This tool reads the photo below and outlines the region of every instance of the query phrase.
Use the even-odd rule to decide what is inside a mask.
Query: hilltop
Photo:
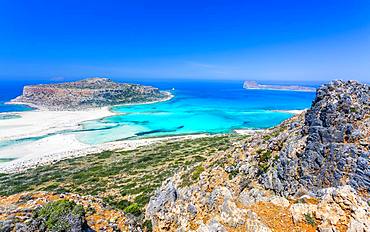
[[[370,180],[369,157],[370,119],[369,86],[353,81],[335,81],[319,88],[309,111],[285,121],[279,126],[254,135],[224,152],[216,153],[210,158],[178,174],[166,181],[151,199],[146,210],[147,217],[151,218],[156,231],[311,231],[331,232],[338,231],[370,231],[370,209],[369,202]]]
[[[153,87],[135,84],[117,83],[107,78],[90,78],[78,81],[54,84],[44,84],[25,86],[22,95],[12,100],[11,103],[23,103],[43,109],[54,110],[75,110],[91,108],[124,104],[129,104],[151,102],[164,100],[169,98],[170,94]]]

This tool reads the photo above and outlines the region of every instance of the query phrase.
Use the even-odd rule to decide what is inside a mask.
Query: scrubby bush
[[[45,205],[38,210],[35,215],[36,220],[40,222],[42,226],[48,231],[58,232],[79,231],[84,231],[87,227],[85,219],[85,213],[83,207],[79,205],[72,201],[66,200],[59,200],[57,201],[51,202]]]

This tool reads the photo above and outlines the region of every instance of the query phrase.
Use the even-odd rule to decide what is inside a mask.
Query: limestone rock
[[[154,228],[158,230],[190,231],[304,231],[308,228],[313,230],[326,232],[349,231],[370,231],[370,208],[369,203],[370,179],[369,159],[370,143],[370,86],[353,81],[334,81],[319,88],[311,107],[308,111],[284,121],[278,126],[248,137],[226,150],[212,155],[200,164],[204,169],[197,180],[186,185],[181,180],[190,175],[187,170],[179,172],[169,181],[164,182],[149,204],[146,216],[152,220]]]

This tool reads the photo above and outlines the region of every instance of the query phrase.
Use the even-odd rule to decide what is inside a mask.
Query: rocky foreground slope
[[[129,231],[129,227],[126,224],[127,219],[123,212],[115,210],[108,206],[100,199],[89,196],[80,196],[76,194],[60,194],[44,192],[26,192],[6,197],[0,197],[0,232],[31,232],[35,231],[40,232],[44,231],[73,232],[113,231]]]
[[[166,181],[151,199],[146,210],[147,217],[151,219],[155,231],[319,231],[323,232],[352,231],[361,232],[370,231],[370,204],[369,200],[370,182],[369,156],[370,142],[370,86],[353,81],[335,81],[319,88],[311,107],[307,112],[289,119],[275,128],[256,134],[225,152],[214,154],[210,159],[177,174],[172,178]]]
[[[80,81],[55,84],[45,84],[25,86],[22,95],[10,101],[14,103],[25,103],[30,104],[39,108],[51,110],[74,110],[122,104],[131,103],[151,102],[165,99],[169,97],[169,94],[153,87],[134,84],[116,83],[109,79],[105,78],[89,78]]]

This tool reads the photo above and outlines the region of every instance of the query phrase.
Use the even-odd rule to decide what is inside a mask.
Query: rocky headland
[[[286,121],[274,128],[254,134],[245,140],[235,144],[226,151],[214,154],[208,159],[179,173],[166,181],[151,199],[146,210],[147,217],[151,219],[155,231],[276,231],[311,231],[332,232],[343,231],[360,232],[370,231],[370,204],[369,200],[370,182],[369,154],[370,144],[370,86],[354,81],[334,81],[319,88],[316,93],[316,97],[309,110]]]
[[[276,127],[242,136],[237,134],[201,138],[177,142],[169,142],[140,148],[131,151],[113,150],[66,160],[14,174],[0,174],[0,231],[190,231],[209,232],[236,231],[259,232],[300,232],[304,231],[335,232],[370,232],[370,172],[369,165],[370,133],[370,86],[353,81],[334,81],[319,88],[310,109],[287,120]]]
[[[55,84],[45,84],[25,86],[22,95],[12,100],[10,103],[17,104],[15,103],[25,104],[42,109],[62,111],[65,110],[77,110],[108,106],[124,104],[130,104],[152,102],[166,100],[172,96],[167,92],[161,91],[157,88],[135,84],[118,83],[106,78],[89,78],[80,81]]]
[[[259,84],[255,81],[245,81],[243,85],[243,88],[248,89],[256,89],[275,90],[296,91],[312,92],[316,91],[316,89],[312,87],[303,86],[293,85],[271,85]]]

